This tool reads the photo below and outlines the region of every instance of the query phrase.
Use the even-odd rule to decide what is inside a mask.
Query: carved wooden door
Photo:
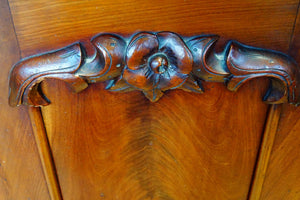
[[[287,53],[297,6],[297,1],[271,1],[254,3],[250,1],[222,2],[195,2],[166,2],[166,6],[160,3],[121,1],[116,3],[96,2],[39,1],[31,9],[28,2],[10,0],[22,57],[39,53],[43,54],[24,59],[15,65],[10,75],[10,104],[14,106],[22,104],[27,105],[39,153],[50,199],[80,200],[85,199],[133,200],[148,199],[180,200],[189,199],[251,200],[260,199],[295,199],[299,198],[297,181],[299,164],[291,164],[292,168],[282,168],[290,171],[289,179],[293,184],[284,187],[274,176],[279,168],[273,167],[282,164],[282,160],[272,153],[270,163],[268,167],[272,147],[275,139],[274,152],[282,146],[280,133],[292,128],[288,139],[292,141],[299,129],[299,109],[292,105],[299,103],[299,67],[291,57],[282,53],[264,48],[279,50]],[[223,37],[238,39],[250,45],[264,47],[257,49]],[[221,38],[215,35],[200,34],[204,32],[220,34]],[[292,160],[298,156],[289,149]],[[45,22],[49,28],[45,32],[43,27]],[[272,187],[279,189],[274,195]],[[287,194],[288,189],[295,193]],[[39,15],[46,12],[49,16]],[[241,11],[234,6],[238,4]],[[238,14],[227,14],[234,11]]]

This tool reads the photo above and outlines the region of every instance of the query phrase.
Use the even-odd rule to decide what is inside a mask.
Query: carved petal
[[[126,53],[126,62],[129,69],[134,70],[140,69],[141,67],[147,63],[148,58],[153,52],[157,52],[158,48],[158,43],[157,39],[155,35],[150,33],[139,33],[133,38],[128,46]]]
[[[158,82],[156,77],[158,76],[152,72],[151,72],[150,68],[146,67],[143,67],[137,70],[133,70],[126,68],[124,70],[123,75],[123,79],[132,86],[141,90],[150,90],[156,87],[156,86]]]
[[[168,32],[160,32],[156,34],[159,41],[159,49],[166,54],[170,60],[170,62],[174,64],[176,67],[178,72],[184,74],[188,74],[192,71],[193,59],[192,55],[188,48],[186,46],[184,42],[179,36],[174,33]]]
[[[179,87],[183,84],[184,84],[185,80],[187,79],[188,75],[179,73],[175,71],[167,70],[165,73],[160,75],[159,83],[158,84],[157,88],[162,89],[160,90],[165,91],[171,89],[175,89]]]

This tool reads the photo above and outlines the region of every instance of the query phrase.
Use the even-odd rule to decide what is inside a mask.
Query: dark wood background
[[[265,80],[256,80],[244,86],[238,93],[231,93],[219,84],[206,85],[207,91],[204,95],[189,94],[179,91],[171,91],[157,104],[149,104],[139,93],[123,94],[99,94],[103,85],[98,84],[79,94],[72,94],[64,84],[56,81],[50,81],[44,84],[44,90],[52,101],[52,105],[42,110],[47,131],[53,151],[64,199],[86,199],[86,195],[99,199],[103,198],[112,199],[111,195],[116,193],[113,187],[114,183],[101,181],[108,174],[100,170],[110,165],[109,160],[125,152],[116,146],[128,142],[147,143],[151,134],[145,131],[157,127],[164,127],[160,134],[179,146],[164,144],[179,161],[189,156],[193,162],[187,164],[180,169],[169,163],[170,170],[165,172],[165,177],[160,174],[149,184],[162,183],[159,188],[171,197],[183,199],[188,195],[195,193],[194,199],[246,199],[268,107],[260,101],[267,84]],[[0,0],[0,66],[2,70],[0,74],[0,200],[49,199],[48,193],[27,113],[25,107],[9,108],[7,102],[8,87],[7,79],[11,66],[21,58],[42,52],[59,48],[78,40],[102,32],[113,32],[128,35],[140,30],[159,31],[163,30],[176,32],[188,36],[204,33],[213,33],[251,45],[282,51],[291,55],[300,63],[300,18],[298,13],[299,1],[295,0],[197,1],[186,0],[146,1],[77,1],[57,0],[53,1],[39,0],[32,1],[20,0]],[[288,105],[284,105],[263,188],[261,199],[277,199],[296,200],[300,198],[300,142],[298,138],[300,128],[299,109]],[[117,194],[123,194],[126,190],[131,195],[146,195],[150,198],[158,189],[146,183],[142,185],[136,183],[148,180],[149,176],[138,164],[127,160],[132,168],[140,172],[139,180],[131,183],[131,187],[119,189]],[[120,161],[110,176],[121,182],[126,178],[124,168],[129,166]],[[141,145],[127,151],[133,156],[140,157],[147,156],[148,151],[144,152]],[[197,136],[188,135],[179,139],[173,129],[180,131],[200,132]],[[111,129],[109,134],[90,134],[94,128]],[[126,127],[122,138],[116,140],[119,127]],[[166,114],[166,126],[156,119]],[[179,183],[170,181],[176,173],[185,178],[174,178]],[[150,115],[152,120],[152,125],[145,122]],[[111,107],[103,106],[100,102],[108,102]],[[182,183],[188,183],[187,187],[192,189],[183,189]],[[138,156],[132,153],[138,150],[143,151]],[[199,149],[189,148],[197,144]],[[195,167],[195,159],[201,168]],[[118,124],[111,123],[116,117]],[[159,153],[154,143],[152,148]],[[197,193],[197,186],[203,192]],[[137,128],[131,134],[132,127]],[[163,138],[157,143],[164,143]],[[144,139],[133,141],[139,137]],[[106,119],[108,124],[102,124]],[[199,172],[199,178],[194,177]],[[184,123],[188,119],[190,123]],[[110,152],[109,156],[104,152]],[[163,182],[164,178],[169,181]]]

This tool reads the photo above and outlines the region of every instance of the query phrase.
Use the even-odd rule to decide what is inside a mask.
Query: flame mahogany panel
[[[212,35],[203,35],[185,38],[171,32],[140,32],[130,38],[126,38],[113,34],[101,34],[96,36],[89,41],[82,41],[59,50],[27,58],[16,64],[10,73],[10,92],[9,101],[12,106],[23,104],[35,106],[44,106],[51,103],[41,90],[40,84],[44,79],[51,78],[63,80],[76,92],[83,91],[90,83],[105,82],[107,90],[118,92],[127,92],[135,90],[141,91],[152,102],[158,101],[166,91],[174,89],[181,89],[188,92],[204,93],[202,85],[203,81],[214,82],[223,82],[230,91],[235,91],[248,80],[259,77],[270,77],[270,86],[263,100],[271,104],[277,104],[287,102],[298,105],[299,101],[300,87],[300,70],[292,58],[280,52],[248,46],[235,41],[229,41],[218,54],[214,47],[218,40],[218,36]]]
[[[64,199],[80,200],[85,199],[121,199],[128,200],[151,199],[195,200],[204,199],[229,200],[246,200],[250,185],[261,137],[264,127],[268,105],[260,101],[268,82],[263,80],[255,80],[241,88],[239,93],[229,92],[221,83],[202,83],[207,92],[202,94],[180,90],[169,90],[157,103],[152,103],[139,91],[128,92],[121,94],[105,90],[105,83],[92,84],[89,88],[79,93],[72,93],[64,82],[53,80],[47,80],[42,83],[43,92],[51,99],[51,105],[42,107],[43,117],[53,155],[62,192]]]

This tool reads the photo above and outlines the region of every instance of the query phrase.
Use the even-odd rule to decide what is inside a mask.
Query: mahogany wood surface
[[[171,89],[182,89],[188,92],[204,93],[203,81],[216,82],[224,82],[231,91],[235,91],[242,84],[254,78],[261,77],[271,77],[271,85],[265,98],[267,102],[276,104],[288,101],[293,104],[298,102],[300,72],[297,65],[287,56],[278,52],[246,46],[236,42],[230,41],[219,54],[212,49],[217,40],[217,36],[199,36],[183,39],[177,34],[170,32],[153,33],[149,32],[142,32],[133,36],[127,47],[124,39],[116,35],[108,34],[102,34],[95,37],[89,42],[77,43],[56,51],[42,54],[23,59],[15,65],[10,74],[10,105],[14,106],[22,104],[33,106],[47,106],[50,102],[41,88],[42,81],[50,78],[65,81],[75,92],[81,91],[87,87],[89,83],[94,83],[106,81],[105,88],[111,91],[120,91],[131,92],[140,89],[151,102],[156,102]],[[51,199],[62,199],[54,165],[52,151],[53,147],[49,146],[47,135],[39,108],[30,108],[29,110],[36,142],[39,152]],[[277,127],[280,110],[276,106],[272,106],[267,120],[258,158],[254,167],[255,173],[251,188],[250,199],[259,199]],[[163,198],[157,192],[160,188],[152,189],[146,193],[152,192],[150,198],[154,198],[154,195]],[[186,193],[182,197],[194,198],[195,195]],[[122,191],[118,196],[122,198],[127,198]],[[200,193],[197,189],[195,198],[200,198]],[[137,172],[136,177],[142,176],[142,172]],[[135,162],[139,162],[139,158],[133,158]],[[121,181],[129,182],[125,177]],[[151,182],[152,174],[147,180]],[[176,195],[172,197],[168,195],[168,198],[174,199]],[[149,127],[146,132],[150,131],[153,127]],[[113,176],[110,181],[116,181]],[[99,177],[100,182],[105,178]],[[171,130],[170,134],[178,130]],[[110,194],[110,198],[117,198]],[[49,120],[47,115],[44,120]],[[183,169],[189,172],[191,169]],[[126,105],[120,103],[121,107]],[[139,151],[137,148],[132,151]],[[150,122],[154,118],[149,118]]]
[[[298,107],[297,109],[287,105],[284,105],[282,111],[278,130],[276,134],[274,145],[272,151],[269,165],[266,174],[266,176],[262,191],[261,199],[264,200],[280,199],[285,200],[296,200],[300,199],[300,151],[300,142],[299,138],[300,128],[300,108]],[[299,10],[297,16],[291,43],[289,50],[289,53],[299,64],[300,60],[300,15]]]
[[[290,200],[298,200],[300,197],[300,142],[299,138],[300,128],[300,108],[294,108],[288,105],[284,105],[282,112],[271,155],[270,160],[266,174],[261,197],[262,200],[271,200],[275,199]]]
[[[247,44],[287,52],[289,45],[298,4],[298,0],[270,0],[266,1],[256,0],[245,0],[217,1],[203,0],[199,1],[181,0],[166,0],[162,1],[158,0],[147,1],[141,0],[118,0],[114,1],[82,0],[78,1],[60,0],[49,1],[47,0],[9,0],[10,5],[21,50],[22,57],[52,49],[65,46],[81,38],[90,37],[100,32],[113,32],[130,35],[135,32],[140,31],[171,31],[176,32],[182,35],[189,36],[204,33],[212,33],[220,35],[226,38],[232,38]]]
[[[0,200],[46,200],[50,199],[48,193],[40,162],[31,127],[29,118],[25,107],[15,108],[14,109],[8,106],[7,102],[8,92],[8,87],[7,87],[9,72],[12,65],[20,59],[20,55],[8,5],[6,0],[0,0],[0,66],[1,70],[0,77],[0,155]]]
[[[113,93],[104,90],[102,83],[92,85],[81,93],[73,94],[64,83],[56,81],[46,81],[43,88],[46,95],[53,101],[50,105],[42,108],[43,116],[53,153],[64,199],[83,199],[104,197],[108,199],[233,199],[246,199],[248,193],[261,135],[263,131],[267,107],[260,99],[264,89],[258,86],[264,84],[261,80],[247,84],[237,93],[228,92],[223,85],[212,83],[204,86],[208,91],[203,94],[189,93],[178,90],[170,91],[156,103],[149,102],[140,92],[118,93]],[[250,90],[253,98],[247,98]]]
[[[298,63],[300,63],[300,16],[299,7],[298,5],[298,10],[297,15],[295,19],[294,29],[291,38],[291,40],[289,49],[288,54],[292,56],[297,62]]]
[[[62,200],[62,197],[56,172],[55,165],[54,161],[53,160],[51,149],[49,144],[48,139],[40,109],[41,108],[31,107],[29,109],[29,114],[35,139],[43,169],[46,181],[48,188],[49,194],[52,200],[53,199],[58,200]]]
[[[262,189],[265,178],[265,176],[269,162],[269,160],[271,153],[277,129],[282,105],[274,105],[270,106],[268,115],[267,120],[265,125],[265,129],[263,134],[259,152],[258,159],[257,157],[255,172],[252,183],[249,198],[249,200],[256,200],[260,199]]]
[[[265,99],[271,103],[281,103],[287,100],[292,103],[297,103],[299,80],[300,74],[296,64],[287,56],[278,52],[255,48],[230,41],[219,55],[211,49],[217,40],[216,36],[198,36],[191,39],[185,37],[185,42],[181,37],[171,32],[148,33],[143,32],[133,36],[127,47],[124,39],[116,35],[107,34],[99,35],[91,40],[91,42],[77,43],[56,51],[35,56],[22,60],[14,66],[10,76],[10,105],[26,104],[33,106],[48,106],[49,100],[42,91],[40,83],[47,78],[53,78],[64,81],[73,88],[73,91],[81,91],[87,87],[89,83],[110,80],[104,84],[106,89],[129,92],[140,89],[151,102],[157,102],[162,96],[163,92],[167,95],[169,89],[180,89],[191,92],[202,93],[206,90],[202,85],[202,81],[209,81],[212,85],[213,81],[226,83],[229,89],[235,91],[243,83],[253,78],[270,76],[274,79]],[[30,108],[29,110],[35,137],[48,187],[49,192],[52,199],[62,199],[54,164],[61,161],[53,162],[51,153],[53,148],[48,142],[47,135],[39,108]],[[279,116],[279,109],[273,106],[269,114],[265,129],[258,159],[255,163],[256,171],[251,187],[250,199],[259,199],[277,127]],[[161,185],[157,188],[142,188],[142,191],[136,190],[130,194],[146,192],[146,196],[141,198],[148,198],[150,193],[150,198],[163,198],[160,193]],[[179,198],[201,198],[207,194],[201,195],[200,188],[192,193],[186,193]],[[157,159],[153,159],[153,163],[146,166],[141,165],[142,171],[137,171],[133,178],[143,176],[143,171],[150,165],[152,169]],[[151,174],[146,180],[152,184],[162,185],[159,179],[156,184],[152,179],[155,175]],[[173,199],[182,195],[174,194],[164,191],[168,198]],[[117,195],[121,198],[135,198],[125,196],[124,191]],[[129,184],[131,180],[125,176],[119,182],[124,181]],[[133,159],[134,162],[145,162],[138,157]],[[152,123],[145,131],[147,133],[152,130]],[[183,134],[190,134],[187,130],[183,127]],[[182,173],[193,171],[185,168]],[[115,177],[109,177],[111,181],[116,181]],[[151,122],[155,117],[146,118]],[[134,155],[139,149],[133,148]],[[157,168],[153,172],[165,170]],[[110,194],[110,199],[118,198]],[[92,198],[89,196],[82,196],[79,198]],[[176,129],[169,133],[178,133]],[[99,181],[103,181],[104,177],[99,177]],[[115,132],[119,135],[122,129]],[[126,106],[121,101],[120,106]],[[48,121],[48,115],[43,120]],[[167,116],[167,119],[172,121],[171,117]],[[129,146],[134,148],[129,140]],[[143,181],[138,183],[143,186]],[[144,141],[136,141],[142,144]],[[131,129],[135,131],[133,125]],[[67,132],[75,131],[71,129]],[[111,190],[115,189],[112,185]],[[86,173],[83,169],[82,173]]]
[[[80,94],[73,94],[64,83],[57,81],[48,81],[42,87],[51,101],[49,106],[42,108],[46,129],[52,149],[64,199],[211,199],[247,199],[265,121],[268,106],[261,102],[261,97],[266,90],[266,81],[259,79],[243,86],[238,93],[230,93],[223,85],[215,83],[204,84],[207,93],[201,94],[189,93],[179,90],[169,91],[156,103],[150,103],[139,91],[121,94],[105,91],[102,83],[94,84]],[[113,32],[130,35],[139,30],[159,31],[164,30],[173,31],[186,36],[204,33],[214,33],[252,45],[288,52],[298,5],[297,0],[240,1],[117,1],[113,3],[106,1],[40,1],[9,0],[22,56],[26,56],[65,46],[81,38],[87,38],[99,32]],[[265,181],[261,199],[276,199],[277,190],[280,197],[295,199],[299,197],[296,172],[299,168],[296,155],[291,148],[299,149],[296,136],[299,129],[297,123],[295,131],[288,134],[289,142],[284,143],[286,151],[278,154],[280,148],[275,143],[267,173],[269,180]],[[287,153],[292,155],[288,163],[293,167],[285,167]],[[284,181],[276,179],[279,172]],[[286,127],[292,126],[288,121]],[[290,114],[298,118],[298,114]]]

